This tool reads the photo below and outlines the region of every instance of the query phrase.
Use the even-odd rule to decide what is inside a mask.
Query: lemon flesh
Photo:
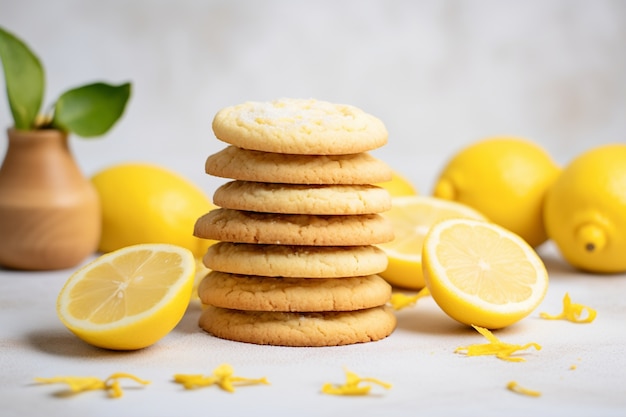
[[[392,209],[382,214],[390,220],[393,225],[395,240],[378,246],[386,252],[388,259],[388,267],[380,275],[392,285],[409,289],[422,289],[425,285],[422,272],[422,249],[424,238],[431,226],[442,219],[459,217],[485,220],[484,216],[471,208],[459,203],[427,196],[405,196],[392,199]]]
[[[189,303],[194,282],[196,260],[189,250],[174,245],[160,244],[139,244],[105,254],[76,271],[66,282],[57,299],[57,314],[64,325],[78,337],[94,346],[117,350],[130,350],[144,348],[153,344],[169,333],[182,318]]]
[[[467,219],[447,219],[433,226],[425,239],[423,249],[423,266],[425,282],[435,302],[452,318],[464,324],[493,329],[509,326],[530,314],[544,298],[548,285],[548,275],[543,263],[535,251],[522,238],[496,224]]]

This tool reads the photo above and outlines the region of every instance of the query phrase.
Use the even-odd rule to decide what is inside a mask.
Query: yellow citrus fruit
[[[518,321],[530,314],[542,301],[548,289],[548,274],[542,261],[532,247],[522,238],[497,224],[469,219],[448,219],[434,225],[425,238],[423,249],[423,265],[425,282],[433,298],[445,313],[461,323],[493,329],[505,327]]]
[[[168,334],[181,320],[189,303],[194,282],[195,258],[188,249],[168,244],[141,244],[123,248],[103,255],[74,272],[61,290],[57,300],[57,314],[67,328],[84,341],[98,347],[117,350],[133,350],[150,346]]]
[[[211,271],[210,269],[205,266],[202,258],[196,258],[196,266],[192,293],[191,300],[195,301],[199,301],[198,287],[200,283]]]
[[[432,225],[445,218],[459,217],[485,220],[484,216],[468,206],[455,202],[427,196],[406,196],[394,198],[391,210],[381,214],[392,221],[395,237],[394,241],[379,245],[388,255],[388,268],[380,275],[392,285],[409,289],[419,289],[425,287],[421,266],[423,240]]]
[[[573,266],[590,272],[613,273],[626,271],[626,144],[608,144],[591,149],[575,158],[566,166],[557,180],[548,191],[544,205],[544,219],[549,237],[554,241],[564,258]]]
[[[401,174],[393,170],[391,179],[392,180],[375,184],[376,185],[386,189],[392,197],[416,195],[419,193],[413,183]]]
[[[558,176],[560,169],[548,154],[538,145],[528,140],[514,137],[492,137],[475,143],[463,149],[451,158],[439,176],[433,191],[434,196],[464,203],[481,212],[493,222],[510,230],[524,238],[531,246],[536,247],[548,240],[543,223],[542,208],[545,192]]]
[[[108,252],[131,245],[143,243],[168,243],[184,247],[192,251],[196,257],[202,257],[212,242],[193,236],[194,226],[197,219],[215,207],[205,193],[188,180],[176,173],[156,165],[140,163],[129,163],[112,166],[97,173],[91,179],[100,197],[102,208],[102,233],[99,245],[99,251]]]

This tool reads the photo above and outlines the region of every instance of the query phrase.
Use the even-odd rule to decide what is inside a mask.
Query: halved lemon
[[[517,322],[531,313],[542,301],[548,289],[548,274],[542,261],[533,248],[520,237],[507,229],[492,223],[468,219],[448,219],[434,225],[426,236],[423,248],[423,266],[425,282],[434,300],[444,312],[454,319],[462,323],[492,329],[502,328]]]
[[[422,289],[425,285],[422,272],[422,248],[425,235],[430,230],[431,226],[442,219],[459,217],[485,220],[484,216],[477,211],[463,204],[452,201],[426,196],[405,196],[393,198],[392,208],[381,215],[391,220],[394,229],[395,239],[391,242],[379,245],[388,255],[388,268],[380,275],[392,285],[409,289]]]
[[[168,334],[181,320],[189,304],[194,281],[196,261],[191,251],[179,246],[167,244],[140,244],[122,248],[101,256],[73,273],[60,292],[57,301],[57,314],[67,328],[84,341],[98,347],[117,350],[133,350],[150,346]]]

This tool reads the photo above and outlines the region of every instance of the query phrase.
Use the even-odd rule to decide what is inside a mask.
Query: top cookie
[[[215,115],[212,126],[214,133],[218,139],[235,146],[246,149],[278,153],[310,155],[337,155],[364,152],[378,148],[387,143],[388,133],[381,120],[353,106],[309,99],[292,99],[287,98],[268,102],[249,102],[224,108]]]

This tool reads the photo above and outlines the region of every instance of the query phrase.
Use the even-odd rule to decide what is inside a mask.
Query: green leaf
[[[70,90],[61,95],[55,104],[52,127],[67,131],[83,137],[93,137],[103,135],[116,123],[123,113],[131,93],[131,84],[127,83],[117,86],[97,82]]]
[[[0,27],[0,57],[2,61],[9,104],[14,120],[14,127],[23,130],[29,130],[33,128],[43,100],[45,79],[43,67],[36,55],[19,39]]]

